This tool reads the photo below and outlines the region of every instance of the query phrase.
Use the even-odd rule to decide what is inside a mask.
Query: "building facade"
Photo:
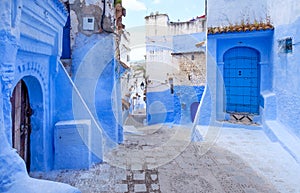
[[[267,0],[261,1],[233,1],[227,2],[220,0],[208,1],[208,26],[213,26],[208,28],[207,55],[207,83],[202,105],[199,112],[200,117],[199,124],[208,125],[217,121],[229,121],[241,124],[248,124],[253,125],[264,130],[271,140],[278,142],[298,161],[300,156],[299,145],[299,120],[292,118],[299,115],[299,105],[298,88],[299,80],[297,70],[299,67],[295,63],[299,63],[298,50],[299,12],[300,2],[288,1],[284,2]],[[284,13],[284,17],[280,13]]]
[[[170,122],[186,124],[192,122],[195,114],[195,110],[200,101],[205,82],[205,47],[196,47],[196,44],[205,40],[206,19],[205,15],[186,22],[170,22],[168,16],[169,15],[156,13],[146,17],[146,63],[147,85],[147,119],[149,124],[166,122]]]
[[[79,190],[63,184],[32,179],[28,176],[27,171],[48,170],[52,168],[54,152],[53,133],[55,116],[52,111],[56,108],[54,97],[56,86],[54,81],[58,73],[60,66],[60,59],[62,48],[62,41],[63,27],[67,18],[67,12],[63,4],[59,1],[31,1],[23,0],[10,1],[6,0],[0,2],[0,7],[2,11],[0,25],[0,53],[1,57],[0,62],[1,67],[0,116],[0,192],[39,192],[41,188],[45,188],[50,192],[79,192]],[[35,184],[34,188],[31,184]]]
[[[82,127],[90,128],[87,135],[89,139],[84,140],[84,145],[79,139],[78,144],[82,149],[74,159],[77,164],[70,166],[70,164],[63,164],[65,159],[64,155],[68,156],[69,149],[64,147],[66,144],[61,144],[61,140],[56,140],[57,147],[57,152],[60,158],[55,161],[55,168],[84,168],[88,167],[93,163],[103,161],[103,152],[115,146],[123,141],[121,86],[121,77],[128,67],[121,59],[123,49],[121,39],[125,37],[126,32],[122,23],[122,18],[127,13],[119,1],[108,0],[104,1],[97,0],[85,1],[78,0],[74,1],[69,0],[64,2],[69,12],[68,22],[65,27],[64,45],[63,56],[63,62],[70,75],[76,89],[66,90],[67,94],[66,100],[60,99],[66,109],[60,117],[64,117],[59,124],[57,138],[64,134],[66,139],[68,131],[63,129],[70,127],[70,123],[75,128]],[[85,156],[81,156],[81,152],[85,152]],[[82,112],[83,107],[88,110]],[[83,105],[78,107],[78,103]],[[71,144],[68,148],[72,149]],[[75,138],[79,137],[75,134]]]
[[[0,23],[1,69],[1,103],[0,113],[1,127],[0,134],[1,140],[0,147],[0,177],[1,181],[0,192],[33,192],[40,191],[41,187],[53,192],[80,192],[66,185],[36,180],[29,178],[27,171],[46,171],[54,169],[69,169],[88,168],[94,163],[103,162],[103,152],[123,141],[120,78],[127,67],[120,60],[120,50],[118,46],[123,29],[122,18],[126,12],[120,2],[108,1],[63,1],[56,0],[38,1],[17,0],[0,2],[3,17]],[[15,183],[16,178],[24,179],[23,183]],[[37,184],[34,189],[31,184]]]

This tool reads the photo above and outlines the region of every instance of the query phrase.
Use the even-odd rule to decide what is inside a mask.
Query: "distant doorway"
[[[191,114],[191,120],[193,123],[197,112],[198,107],[200,103],[199,102],[195,102],[193,103],[192,103],[190,108]]]
[[[32,110],[30,106],[30,104],[27,86],[23,80],[19,81],[14,89],[11,99],[12,109],[12,144],[13,148],[15,148],[20,156],[25,162],[28,173],[30,170],[30,154],[31,156],[30,147],[31,122],[31,120]]]

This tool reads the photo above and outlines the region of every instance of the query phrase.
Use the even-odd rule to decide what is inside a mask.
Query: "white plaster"
[[[149,86],[149,92],[157,92],[165,90],[169,85],[168,80],[171,76],[174,80],[174,85],[186,85],[191,84],[191,80],[187,81],[187,74],[181,73],[180,64],[181,62],[182,66],[187,65],[187,63],[191,63],[191,60],[181,61],[183,60],[178,60],[178,57],[173,56],[172,53],[185,50],[193,51],[197,51],[195,45],[199,40],[191,34],[196,34],[204,33],[206,24],[205,18],[198,18],[192,22],[180,22],[170,23],[167,14],[157,14],[146,17],[146,38],[147,50],[146,54],[147,68],[147,74],[152,82]],[[199,65],[203,65],[206,63],[201,61]],[[185,42],[187,46],[185,46],[180,42]],[[190,55],[184,54],[184,57],[188,57]]]
[[[258,21],[263,20],[266,18],[267,8],[267,0],[250,0],[252,1],[246,0],[211,0],[207,1],[208,5],[207,4],[208,10],[208,16],[207,25],[208,27],[213,26],[222,26],[231,24],[240,23],[244,18],[245,22],[248,20],[252,23],[255,19]]]
[[[300,1],[288,0],[283,1],[277,0],[268,0],[268,10],[270,11],[271,19],[275,26],[292,23],[299,17],[300,17]]]
[[[149,36],[154,36],[161,35],[159,36],[168,35],[177,35],[193,33],[204,32],[205,30],[205,19],[197,19],[193,22],[189,21],[185,22],[170,22],[167,14],[159,14],[157,15],[153,15],[147,16],[146,21],[146,35]]]
[[[76,12],[72,10],[70,11],[71,27],[70,37],[71,39],[71,49],[75,43],[75,39],[78,32],[78,26],[79,24],[76,13],[74,13]]]
[[[100,1],[98,0],[85,0],[86,5],[95,4]]]

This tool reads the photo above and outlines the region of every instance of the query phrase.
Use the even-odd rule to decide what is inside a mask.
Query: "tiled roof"
[[[226,33],[239,32],[256,31],[272,30],[275,28],[269,23],[258,23],[254,24],[240,24],[227,26],[221,27],[209,27],[207,33],[210,34],[219,34]]]

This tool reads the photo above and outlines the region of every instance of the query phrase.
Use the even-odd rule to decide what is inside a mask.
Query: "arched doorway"
[[[191,120],[193,123],[197,112],[198,107],[200,103],[198,102],[193,102],[190,107],[191,115]]]
[[[31,120],[32,110],[30,106],[30,104],[27,86],[23,80],[20,80],[15,87],[11,98],[12,110],[12,144],[13,148],[15,148],[20,156],[25,161],[26,165],[27,171],[30,171],[30,154],[31,156],[30,147],[31,122]]]
[[[226,90],[225,97],[226,101],[225,108],[225,112],[233,114],[243,114],[245,115],[254,114],[252,115],[259,114],[259,104],[260,82],[260,68],[259,63],[260,57],[259,52],[254,49],[247,47],[236,47],[227,51],[224,55],[224,75],[225,92]]]

